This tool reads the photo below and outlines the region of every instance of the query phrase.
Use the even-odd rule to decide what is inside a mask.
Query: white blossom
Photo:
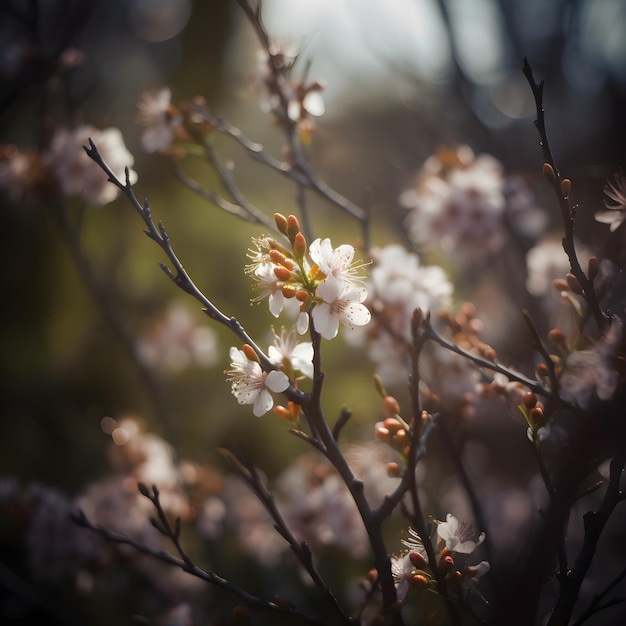
[[[263,415],[273,407],[273,399],[269,391],[284,392],[289,386],[289,380],[285,373],[277,370],[264,372],[258,362],[248,359],[244,351],[231,346],[230,353],[231,369],[227,372],[231,386],[231,391],[240,404],[253,404],[253,414],[258,417]]]
[[[478,535],[473,526],[465,522],[460,522],[451,514],[447,514],[446,521],[438,524],[437,531],[438,537],[445,542],[446,548],[452,552],[464,554],[470,554],[485,540],[485,533],[483,532]]]
[[[350,284],[343,284],[339,281],[326,279],[317,286],[316,295],[322,299],[321,303],[316,304],[311,313],[315,329],[326,339],[332,339],[337,335],[339,324],[342,323],[350,328],[367,324],[371,318],[369,310],[361,303],[367,298],[367,289],[363,287],[357,287]]]

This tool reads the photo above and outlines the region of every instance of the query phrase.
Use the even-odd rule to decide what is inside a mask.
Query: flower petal
[[[286,390],[289,386],[289,379],[285,373],[277,370],[273,370],[267,374],[265,381],[266,387],[275,392],[282,392]]]

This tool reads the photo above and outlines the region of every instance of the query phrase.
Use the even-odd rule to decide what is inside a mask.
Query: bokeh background
[[[406,240],[399,198],[428,156],[440,145],[468,144],[476,153],[488,152],[528,183],[548,218],[549,227],[559,227],[556,206],[540,174],[542,159],[534,124],[534,104],[521,70],[524,56],[545,84],[546,121],[557,163],[574,182],[573,195],[580,204],[577,236],[591,247],[601,245],[607,230],[594,222],[593,213],[601,208],[604,181],[626,160],[626,5],[619,0],[525,0],[340,0],[264,0],[264,20],[270,35],[301,48],[303,64],[310,59],[309,77],[325,81],[326,114],[319,119],[310,151],[313,166],[330,185],[372,212],[374,245]],[[58,197],[17,204],[4,194],[0,200],[1,305],[0,310],[0,474],[24,486],[37,482],[73,496],[112,472],[102,418],[132,415],[175,447],[178,456],[221,472],[226,468],[216,448],[242,446],[271,478],[302,451],[277,417],[257,419],[233,400],[223,376],[233,338],[210,322],[158,269],[161,253],[141,232],[142,224],[124,199],[96,209],[74,199],[64,200],[59,221]],[[74,1],[68,0],[5,0],[0,8],[0,143],[24,149],[45,147],[53,128],[82,122],[121,129],[139,175],[138,195],[149,197],[156,217],[164,221],[181,258],[198,286],[227,314],[235,314],[251,333],[265,338],[271,319],[264,306],[250,307],[249,281],[242,272],[249,241],[260,230],[225,214],[178,183],[167,160],[141,152],[136,106],[143,91],[169,85],[176,103],[201,94],[212,108],[278,155],[283,147],[280,133],[258,104],[255,36],[235,1],[147,0]],[[357,415],[346,435],[367,440],[379,415],[376,395],[359,349],[340,344],[329,351],[328,414],[337,416],[344,403]],[[296,211],[296,189],[271,175],[230,143],[218,138],[220,153],[234,161],[238,185],[267,214]],[[27,611],[5,609],[19,594],[12,585],[13,575],[27,588],[56,597],[53,587],[41,592],[23,557],[19,529],[9,524],[0,545],[6,555],[0,580],[4,613],[18,622]],[[359,227],[318,200],[312,200],[317,234],[359,243]],[[67,591],[57,598],[62,614],[47,618],[64,623],[107,623],[92,615],[92,603]],[[163,343],[147,374],[129,354],[129,337]],[[219,180],[200,158],[183,165],[207,189],[219,189]],[[495,337],[512,359],[521,348],[510,329]],[[478,279],[456,284],[457,300],[472,299]],[[75,65],[60,62],[69,49],[79,51]],[[171,346],[182,325],[188,347]],[[125,604],[114,619],[129,624]],[[497,436],[511,437],[512,421]]]

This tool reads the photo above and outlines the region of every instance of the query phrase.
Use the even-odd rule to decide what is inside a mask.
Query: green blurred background
[[[593,205],[579,216],[581,237],[593,243],[592,217],[605,180],[626,158],[626,56],[624,3],[616,1],[416,2],[409,7],[428,24],[438,25],[443,50],[432,45],[430,63],[420,64],[410,40],[424,36],[399,27],[410,3],[304,2],[267,2],[267,29],[304,45],[305,55],[312,57],[311,77],[328,79],[327,115],[319,119],[310,157],[319,174],[341,193],[372,210],[374,245],[404,238],[397,198],[425,159],[440,143],[468,144],[477,152],[491,152],[511,171],[524,175],[555,223],[552,201],[538,175],[541,162],[530,98],[521,79],[522,58],[527,55],[538,77],[545,79],[548,128],[561,169],[579,183],[574,190],[582,205],[593,198]],[[176,102],[202,94],[212,108],[279,155],[281,136],[260,110],[252,87],[256,68],[254,35],[234,1],[5,1],[0,9],[1,84],[0,101],[0,143],[26,148],[42,146],[54,126],[82,121],[102,128],[119,126],[135,159],[138,197],[149,196],[155,217],[164,220],[175,248],[198,286],[228,315],[235,314],[263,346],[271,318],[265,305],[250,307],[249,281],[243,274],[246,250],[259,229],[230,217],[178,184],[165,160],[141,152],[135,108],[143,90],[168,85]],[[182,458],[223,468],[216,447],[240,445],[254,451],[254,459],[271,477],[301,451],[276,417],[253,418],[249,408],[236,405],[223,376],[233,338],[223,329],[214,327],[222,356],[210,367],[192,366],[178,373],[155,373],[157,387],[147,383],[85,286],[54,208],[57,199],[19,206],[3,196],[0,202],[1,305],[0,310],[0,476],[13,476],[22,484],[38,481],[74,494],[110,471],[100,419],[135,414],[174,445]],[[68,199],[62,210],[86,257],[82,264],[106,294],[107,303],[132,336],[142,335],[171,302],[180,302],[200,325],[210,324],[196,305],[175,288],[158,268],[162,252],[141,233],[142,222],[123,198],[97,209]],[[356,416],[347,436],[368,437],[378,416],[375,393],[361,355],[340,344],[329,347],[327,409],[333,420],[345,402]],[[296,191],[220,138],[220,153],[235,161],[237,181],[250,199],[268,214],[296,211]],[[359,244],[359,227],[313,198],[315,234]],[[220,186],[210,168],[200,161],[184,165],[209,191]],[[83,51],[85,60],[72,71],[58,73],[58,58],[70,46]],[[471,32],[498,42],[492,50],[479,47]],[[364,19],[367,12],[390,21]],[[470,297],[458,284],[459,298]]]

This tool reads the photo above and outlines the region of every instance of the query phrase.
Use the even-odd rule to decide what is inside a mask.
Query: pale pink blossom
[[[311,313],[315,329],[326,339],[333,339],[337,334],[340,323],[350,328],[366,325],[371,320],[371,314],[366,306],[362,304],[367,295],[367,289],[363,287],[357,287],[350,284],[343,284],[336,280],[324,280],[317,286],[316,295],[323,301],[315,305]]]
[[[273,407],[273,399],[270,391],[277,392],[284,392],[289,386],[289,380],[285,373],[277,370],[273,370],[265,373],[258,362],[249,359],[243,351],[231,346],[230,353],[231,369],[227,372],[231,386],[231,391],[240,404],[253,404],[253,414],[258,417],[263,415]]]
[[[313,378],[313,348],[311,342],[298,342],[295,330],[287,331],[283,329],[280,335],[275,334],[274,344],[268,347],[268,356],[273,365],[289,367],[289,369],[299,371],[309,378]]]
[[[141,138],[142,148],[149,153],[164,151],[169,148],[174,138],[174,126],[182,123],[182,116],[172,116],[173,108],[170,103],[171,97],[171,89],[163,88],[159,90],[144,93],[138,104],[138,120],[145,128]]]
[[[460,522],[451,514],[447,514],[445,522],[440,522],[437,527],[437,534],[445,543],[446,548],[452,552],[463,554],[471,554],[485,539],[485,532],[477,534],[473,526],[465,522]]]
[[[97,205],[104,205],[113,201],[119,193],[118,188],[109,182],[105,173],[84,151],[83,146],[89,145],[89,138],[93,140],[104,160],[118,178],[125,181],[125,167],[130,168],[134,162],[134,158],[125,146],[120,129],[114,128],[100,130],[84,124],[72,130],[64,129],[58,130],[51,141],[50,148],[44,157],[44,163],[52,172],[56,178],[62,193],[68,196],[82,196],[87,202]],[[129,174],[131,184],[137,181],[137,173],[130,169]]]

